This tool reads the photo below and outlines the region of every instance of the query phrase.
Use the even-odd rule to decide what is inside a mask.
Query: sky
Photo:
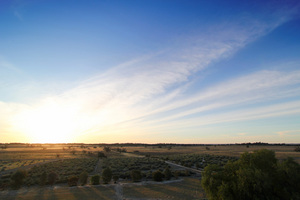
[[[252,1],[231,0],[227,1],[155,0],[102,1],[88,0],[12,0],[0,2],[0,143],[20,142],[29,143],[57,143],[73,142],[96,143],[188,143],[211,144],[257,142],[280,143],[300,143],[300,2],[296,0]]]

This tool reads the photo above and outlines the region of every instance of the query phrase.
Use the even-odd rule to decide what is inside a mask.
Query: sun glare
[[[72,142],[74,135],[73,135],[75,127],[76,122],[72,119],[72,112],[68,111],[68,109],[62,107],[55,104],[45,105],[41,107],[34,109],[25,111],[18,117],[18,121],[17,125],[20,130],[25,133],[31,142],[36,143],[34,142],[41,143],[61,143]]]

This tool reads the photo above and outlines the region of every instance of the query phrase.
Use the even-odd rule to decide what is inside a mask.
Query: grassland
[[[140,146],[126,147],[128,152],[136,152],[140,155],[154,155],[152,156],[179,154],[202,154],[219,155],[235,157],[239,157],[242,153],[246,152],[252,152],[256,150],[263,149],[267,149],[275,151],[276,158],[280,160],[290,157],[294,158],[300,164],[300,153],[294,151],[297,145],[282,146],[278,145],[249,145],[249,147],[246,145],[218,145],[196,146],[171,146],[171,150],[169,147],[163,147],[159,148],[159,144],[158,146],[152,146],[148,147]],[[207,146],[209,149],[208,151]]]
[[[115,187],[97,186],[95,187],[55,187],[39,188],[37,187],[29,189],[28,188],[24,188],[17,191],[0,191],[0,198],[7,200],[14,200],[18,199],[23,200],[46,200],[65,199],[72,200],[95,199],[101,199],[106,200],[117,199],[114,188]]]
[[[123,194],[126,199],[169,199],[182,200],[187,199],[185,200],[196,199],[201,199],[205,198],[205,194],[203,189],[201,188],[200,184],[200,180],[195,178],[185,178],[181,181],[165,184],[159,184],[137,185],[133,185],[125,186],[123,189]]]
[[[179,180],[175,182],[155,184],[140,184],[108,185],[76,187],[52,187],[40,188],[42,187],[24,188],[16,191],[0,191],[0,196],[3,199],[11,200],[15,199],[30,200],[34,199],[38,200],[49,199],[66,199],[70,200],[85,199],[122,199],[176,199],[180,200],[201,199],[206,198],[203,190],[200,186],[200,180],[193,178],[184,178],[183,180]],[[116,190],[118,187],[122,187],[121,194],[118,194]]]
[[[159,169],[162,171],[168,164],[163,161],[166,160],[195,169],[201,169],[210,163],[222,164],[226,163],[228,159],[236,159],[245,151],[251,152],[263,148],[275,151],[276,157],[280,160],[291,156],[300,164],[300,152],[294,151],[297,146],[288,145],[209,145],[197,146],[163,145],[138,145],[118,144],[114,145],[96,144],[7,144],[5,145],[0,145],[0,154],[0,182],[4,186],[0,192],[0,199],[124,199],[201,199],[205,198],[205,194],[200,184],[199,176],[185,174],[186,168],[179,174],[179,179],[172,178],[170,182],[161,182],[159,183],[151,181],[151,176],[152,172]],[[110,167],[115,175],[119,175],[120,179],[116,185],[112,182],[107,185],[92,186],[89,182],[87,186],[67,187],[67,180],[68,176],[74,175],[78,176],[81,171],[88,171],[90,177],[96,173],[101,173],[103,167]],[[28,171],[29,176],[25,181],[26,186],[18,190],[9,190],[10,175],[16,170],[22,168]],[[59,169],[58,173],[60,177],[56,185],[51,187],[47,185],[43,187],[38,186],[39,176],[43,171],[54,171]],[[142,172],[142,182],[138,183],[133,183],[130,179],[130,171],[136,168]],[[107,157],[98,159],[98,152],[103,152]],[[111,151],[107,152],[103,151],[105,146],[109,146]],[[172,171],[181,169],[172,166]],[[117,152],[118,148],[126,151]],[[206,163],[202,163],[204,159]]]
[[[287,157],[291,157],[300,162],[300,154],[294,151],[297,145],[258,145],[241,145],[218,145],[196,146],[182,146],[168,145],[164,146],[160,145],[151,146],[141,145],[136,146],[116,145],[109,145],[113,149],[121,146],[124,148],[130,153],[134,153],[134,155],[126,153],[124,153],[124,156],[128,156],[149,155],[153,156],[160,155],[183,154],[189,154],[193,153],[198,154],[224,155],[225,156],[239,157],[244,151],[252,152],[263,148],[275,151],[276,157],[279,159],[286,159]],[[87,152],[96,153],[99,151],[103,151],[104,144],[90,145],[58,144],[18,144],[16,145],[7,145],[7,149],[0,149],[0,160],[26,160],[24,159],[33,160],[35,159],[40,160],[45,160],[61,158],[82,158],[87,157]],[[117,158],[121,155],[117,154]]]

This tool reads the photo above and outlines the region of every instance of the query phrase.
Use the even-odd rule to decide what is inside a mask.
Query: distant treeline
[[[188,144],[170,143],[158,143],[154,144],[140,143],[103,143],[87,144],[84,145],[89,145],[108,146],[118,146],[122,147],[139,146],[159,146],[163,147],[176,146],[221,146],[240,145],[259,145],[263,146],[267,145],[274,146],[295,146],[300,145],[299,143],[297,144],[276,143],[272,143],[256,142],[252,143],[248,142],[249,143],[243,143],[225,144]],[[77,144],[78,146],[78,143]]]
[[[140,143],[95,143],[91,144],[79,143],[0,143],[0,145],[27,145],[31,144],[40,145],[89,145],[94,146],[92,145],[101,146],[118,146],[122,147],[139,146],[159,146],[163,147],[168,146],[221,146],[240,145],[259,145],[264,146],[268,145],[273,146],[295,146],[300,145],[300,143],[293,143],[295,144],[287,143],[289,144],[283,143],[271,143],[259,142],[255,142],[253,143],[250,142],[246,143],[242,143],[222,144],[188,144],[168,143],[158,143],[154,144]]]

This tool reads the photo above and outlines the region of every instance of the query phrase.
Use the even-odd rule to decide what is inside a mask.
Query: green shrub
[[[102,179],[105,185],[106,184],[107,184],[111,181],[112,177],[112,172],[110,168],[107,168],[103,170],[102,175]]]
[[[102,152],[98,152],[98,158],[106,158],[106,155]]]
[[[131,173],[131,178],[133,182],[139,182],[141,180],[142,176],[141,171],[139,170],[132,170]]]
[[[114,175],[113,178],[115,184],[119,179],[119,176],[118,175]]]
[[[170,169],[169,168],[168,166],[167,169],[166,167],[164,171],[164,175],[166,179],[166,180],[170,180],[172,176],[172,173]]]
[[[153,175],[153,179],[154,181],[158,181],[158,182],[162,181],[164,175],[163,174],[160,170],[158,170],[154,172]]]
[[[78,181],[78,177],[76,176],[70,176],[68,179],[68,184],[70,187],[75,186],[77,186]]]
[[[96,174],[97,175],[93,175],[91,178],[91,181],[92,185],[99,185],[100,181],[100,175]]]
[[[202,174],[202,185],[209,199],[299,199],[300,194],[299,190],[300,186],[300,165],[292,159],[288,159],[280,163],[279,163],[275,157],[275,152],[267,149],[255,150],[252,154],[247,152],[241,155],[240,160],[233,162],[229,161],[224,167],[215,164],[207,166]]]
[[[85,171],[84,171],[80,174],[79,179],[80,185],[85,185],[87,182],[88,177],[88,173]]]
[[[54,172],[50,172],[48,175],[48,181],[50,185],[54,185],[58,177],[58,174]]]
[[[185,174],[184,172],[185,176],[190,176],[190,172],[187,170],[185,170]]]
[[[39,182],[41,186],[42,186],[46,185],[47,179],[47,174],[45,170],[41,175],[40,178],[40,182]]]
[[[177,178],[178,180],[178,178],[180,174],[180,172],[176,170],[173,174],[176,180]]]
[[[22,185],[24,180],[27,175],[27,171],[19,169],[20,170],[18,170],[11,176],[12,184],[12,188],[17,189],[19,189]]]

